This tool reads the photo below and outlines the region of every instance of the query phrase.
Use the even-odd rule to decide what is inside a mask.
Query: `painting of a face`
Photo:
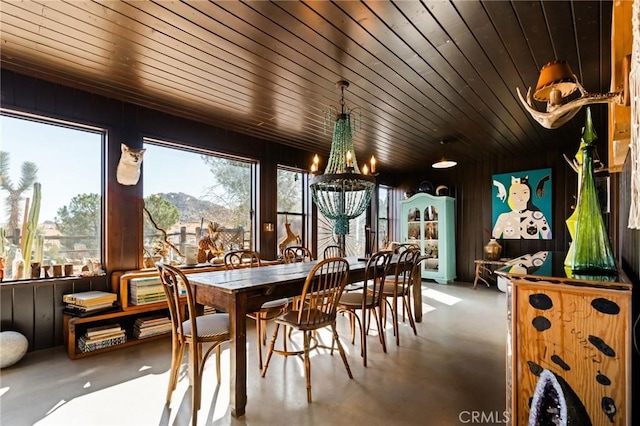
[[[531,194],[528,186],[524,184],[520,183],[514,183],[510,188],[509,192],[509,196],[508,203],[512,210],[522,210],[526,209],[527,203],[529,201]]]
[[[552,211],[551,207],[552,197],[552,169],[541,169],[492,175],[492,230],[491,234],[493,238],[516,239],[552,239]]]

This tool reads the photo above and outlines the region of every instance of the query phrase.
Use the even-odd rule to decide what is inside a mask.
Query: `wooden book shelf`
[[[118,295],[120,310],[97,314],[84,317],[80,317],[67,314],[63,314],[63,337],[68,356],[72,359],[76,359],[111,351],[157,339],[169,337],[171,333],[165,333],[141,339],[135,338],[133,333],[134,323],[137,318],[159,314],[170,315],[166,301],[161,301],[137,305],[130,303],[129,292],[130,280],[136,278],[146,278],[158,276],[157,269],[144,269],[132,271],[118,271],[111,274],[111,290]],[[119,324],[126,332],[126,342],[88,352],[82,352],[79,347],[78,341],[88,328],[109,324]],[[220,270],[219,266],[205,265],[185,268],[183,270],[186,274],[197,272],[204,272]],[[183,310],[186,305],[186,297],[184,298]]]

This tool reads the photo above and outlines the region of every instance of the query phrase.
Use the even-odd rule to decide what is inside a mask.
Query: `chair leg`
[[[266,359],[264,365],[262,372],[262,377],[264,378],[266,374],[270,360],[274,350],[275,344],[277,337],[280,325],[280,324],[276,323],[276,324],[272,340],[270,344]]]
[[[307,397],[308,403],[312,403],[311,388],[311,373],[309,353],[310,332],[306,331],[303,332],[304,338],[304,357],[305,375],[306,381]]]
[[[172,336],[172,354],[171,365],[168,388],[167,390],[166,401],[168,404],[171,400],[172,393],[175,389],[177,384],[179,371],[182,364],[182,360],[184,352],[184,345],[180,343],[176,336]]]
[[[414,333],[414,335],[417,335],[417,330],[411,306],[411,302],[409,294],[407,294],[403,299],[403,306],[406,307],[407,312],[410,324],[413,329]]]
[[[221,382],[221,360],[220,362],[221,354],[221,344],[217,342],[216,351],[216,365],[217,383],[220,384]]]
[[[350,369],[346,356],[344,349],[340,341],[337,331],[335,322],[331,325],[333,334],[333,340],[337,342],[337,345],[342,359],[350,379],[354,379]]]
[[[383,316],[381,311],[379,314],[375,311],[375,307],[373,310],[376,319],[379,332],[378,333],[379,339],[381,343],[383,348],[383,352],[386,353],[387,351],[386,344],[386,340],[384,326],[384,325],[382,320]],[[382,310],[384,305],[380,305],[379,307],[378,305],[378,310]]]
[[[363,364],[365,368],[367,365],[367,338],[366,340],[367,335],[367,331],[369,326],[369,322],[367,318],[367,311],[371,310],[367,309],[361,312],[362,320],[360,323],[361,337],[361,355],[363,358]]]
[[[355,321],[353,317],[354,315],[351,311],[347,311],[347,315],[349,316],[351,333],[351,343],[354,344],[355,340],[355,334],[356,330],[355,327]]]
[[[200,345],[191,343],[189,349],[190,368],[193,379],[191,385],[192,389],[192,425],[197,425],[197,414],[200,407],[200,391],[201,375],[199,363],[199,359],[201,351]]]
[[[263,367],[262,356],[262,352],[263,336],[262,338],[263,331],[262,329],[263,323],[260,312],[257,312],[255,317],[256,329],[256,348],[258,360],[258,366],[261,371]]]
[[[402,321],[404,324],[405,320],[406,310],[406,307],[403,302],[402,311]],[[404,294],[406,290],[404,287],[403,290],[403,294]],[[403,298],[404,300],[404,295]]]
[[[396,337],[396,342],[399,347],[399,328],[398,317],[398,313],[397,308],[398,310],[397,301],[397,297],[393,298],[392,316],[394,331],[394,333]]]

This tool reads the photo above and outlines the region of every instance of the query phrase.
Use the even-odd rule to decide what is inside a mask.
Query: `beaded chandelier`
[[[375,177],[370,175],[366,163],[363,167],[363,173],[361,173],[357,163],[352,136],[352,111],[345,107],[344,96],[344,89],[350,85],[347,80],[341,80],[335,84],[341,89],[340,112],[336,113],[331,148],[328,163],[323,174],[317,174],[310,179],[312,198],[320,212],[334,223],[334,231],[338,240],[338,245],[344,248],[345,235],[349,234],[349,221],[361,215],[369,205],[375,185]],[[314,175],[318,170],[318,158],[316,154],[311,170]],[[375,158],[371,158],[371,174],[375,173]]]

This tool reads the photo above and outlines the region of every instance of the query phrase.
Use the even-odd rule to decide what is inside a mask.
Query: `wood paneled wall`
[[[500,240],[503,250],[502,257],[513,257],[541,250],[564,251],[568,248],[569,235],[565,223],[566,218],[572,213],[573,198],[577,191],[577,175],[562,158],[562,151],[551,151],[533,155],[497,158],[491,161],[479,161],[444,171],[432,171],[412,181],[414,186],[421,180],[429,180],[435,186],[446,183],[456,200],[456,247],[457,281],[472,282],[475,274],[474,259],[483,259],[483,246],[490,240],[492,225],[492,175],[497,174],[547,168],[551,168],[553,180],[552,189],[553,193],[552,240]],[[411,187],[410,183],[403,183]]]
[[[436,187],[441,184],[447,185],[456,200],[456,247],[457,281],[472,282],[475,274],[474,259],[483,259],[483,247],[489,240],[492,227],[492,175],[538,169],[551,168],[553,181],[552,188],[553,193],[552,240],[499,240],[503,247],[502,257],[515,257],[540,250],[565,251],[569,248],[570,237],[565,221],[571,215],[577,192],[577,175],[563,158],[563,154],[572,159],[578,148],[581,135],[576,134],[572,151],[553,150],[534,152],[527,152],[520,155],[507,155],[489,160],[481,160],[471,163],[460,164],[453,169],[435,170],[430,168],[422,174],[408,176],[398,184],[405,189],[416,189],[421,181],[428,180]],[[621,235],[618,230],[616,207],[618,187],[618,180],[614,174],[611,179],[611,197],[612,213],[604,216],[609,225],[611,237],[614,243],[626,239],[626,234]],[[607,122],[606,106],[592,107],[594,126],[598,134],[605,135]],[[598,141],[598,152],[601,158],[606,159],[607,151],[606,138],[602,137]],[[585,110],[577,115],[576,120],[584,120]],[[620,259],[622,252],[614,249]]]
[[[5,283],[0,286],[0,325],[2,330],[11,330],[19,332],[25,336],[29,342],[29,351],[63,345],[62,315],[64,307],[62,300],[63,294],[93,290],[110,291],[109,281],[105,275],[99,277],[75,278],[66,278],[53,280],[20,282],[13,284]]]

